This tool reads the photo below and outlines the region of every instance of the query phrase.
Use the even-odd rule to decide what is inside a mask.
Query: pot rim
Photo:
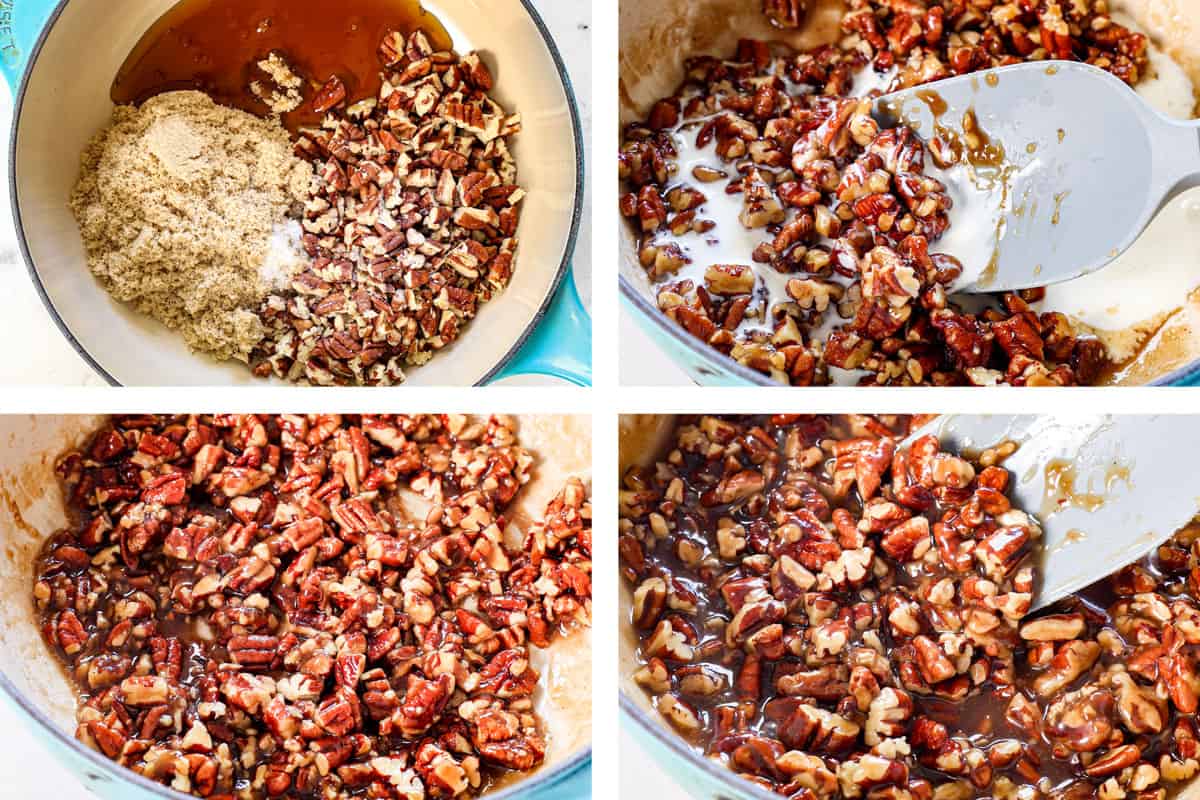
[[[734,797],[749,798],[753,800],[778,800],[779,795],[767,791],[751,782],[740,777],[732,771],[708,758],[703,757],[689,746],[681,736],[649,719],[648,714],[622,688],[619,692],[619,706],[623,715],[634,722],[640,732],[652,738],[656,743],[670,751],[672,756],[687,763],[690,769],[698,770],[728,789]]]
[[[739,363],[702,342],[671,320],[642,294],[625,275],[619,275],[620,293],[625,301],[634,307],[642,317],[675,341],[722,372],[731,373],[747,384],[778,388],[787,388],[759,372]]]
[[[530,0],[519,0],[542,39],[551,57],[566,97],[574,141],[575,157],[575,187],[570,228],[557,269],[540,306],[521,334],[497,364],[491,367],[473,386],[484,386],[502,372],[527,343],[547,315],[558,291],[570,271],[581,228],[586,194],[586,171],[582,125],[577,97],[563,58],[548,28]],[[32,46],[19,84],[13,96],[13,115],[8,156],[9,168],[9,194],[16,237],[23,262],[39,297],[58,329],[80,358],[110,386],[118,387],[124,385],[94,358],[88,349],[74,334],[59,313],[46,290],[29,249],[22,219],[17,171],[17,147],[20,123],[30,80],[47,39],[71,0],[59,0]]]
[[[195,796],[184,793],[147,778],[106,758],[69,735],[43,712],[40,707],[18,690],[5,673],[0,672],[0,689],[24,712],[41,726],[62,746],[73,751],[104,776],[115,781],[132,783],[152,795],[169,800],[195,800]],[[494,794],[490,793],[482,796],[488,800],[514,800],[528,792],[550,787],[567,778],[590,761],[592,748],[590,744],[561,763],[544,770],[539,770]]]

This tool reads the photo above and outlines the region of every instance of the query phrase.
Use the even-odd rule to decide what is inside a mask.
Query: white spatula
[[[963,261],[964,271],[955,291],[988,292],[1050,285],[1098,270],[1130,247],[1165,203],[1185,189],[1200,185],[1200,121],[1175,121],[1153,110],[1123,81],[1091,65],[1064,61],[1050,61],[1015,65],[940,81],[880,97],[875,104],[875,115],[885,127],[904,120],[928,141],[939,133],[964,151],[963,165],[942,172],[933,164],[927,171],[947,183],[956,207],[950,210],[950,230],[929,251],[949,253]]]
[[[1036,611],[1109,575],[1149,553],[1200,512],[1200,478],[1184,456],[1200,452],[1200,418],[1192,416],[1121,416],[1021,417],[972,415],[939,417],[909,437],[905,444],[932,432],[949,451],[982,450],[1008,440],[1020,446],[1002,465],[1011,472],[1010,495],[1013,505],[1036,517],[1043,527],[1040,573],[1042,583],[1033,604]]]

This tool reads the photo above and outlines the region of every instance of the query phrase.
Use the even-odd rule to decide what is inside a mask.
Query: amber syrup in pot
[[[349,102],[377,96],[382,79],[378,49],[388,32],[397,31],[407,35],[418,29],[424,30],[435,50],[451,50],[452,39],[440,22],[422,7],[420,0],[297,0],[181,0],[144,34],[119,70],[110,94],[116,104],[138,104],[162,92],[189,89],[202,90],[218,103],[264,116],[270,111],[249,89],[251,82],[265,78],[256,63],[277,51],[307,82],[301,90],[305,103],[283,117],[284,124],[293,131],[302,126],[319,124],[323,115],[314,111],[311,100],[321,85],[336,75],[345,84]]]

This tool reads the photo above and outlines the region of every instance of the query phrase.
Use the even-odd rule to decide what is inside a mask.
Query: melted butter
[[[137,104],[165,91],[199,89],[221,104],[265,116],[269,109],[249,90],[250,82],[266,78],[255,66],[271,52],[279,51],[310,84],[300,89],[306,104],[283,117],[289,129],[319,123],[324,115],[314,112],[310,103],[317,89],[335,74],[347,85],[347,102],[377,95],[382,83],[382,64],[376,52],[387,34],[393,30],[406,34],[422,28],[437,51],[451,49],[451,38],[441,23],[416,0],[339,0],[334,13],[328,0],[183,0],[175,5],[144,34],[119,70],[110,93],[116,104]]]
[[[1153,326],[1152,330],[1127,354],[1123,354],[1123,357],[1110,363],[1100,376],[1100,384],[1120,384],[1146,353],[1150,352],[1164,329],[1182,312],[1182,307],[1168,314],[1159,322]],[[1120,309],[1112,308],[1109,312],[1116,313]]]

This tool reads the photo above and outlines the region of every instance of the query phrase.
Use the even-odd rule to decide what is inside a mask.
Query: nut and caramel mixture
[[[589,491],[572,477],[524,533],[505,518],[530,476],[536,456],[521,447],[513,420],[454,416],[224,416],[120,417],[57,465],[75,525],[46,542],[33,591],[46,643],[67,667],[80,693],[77,737],[120,764],[182,791],[213,798],[447,798],[476,795],[510,772],[530,771],[543,763],[548,734],[534,708],[540,675],[530,663],[531,647],[547,648],[559,630],[590,623],[591,517]]]
[[[488,96],[494,78],[476,52],[461,57],[450,51],[434,51],[426,35],[419,30],[406,39],[396,32],[384,39],[379,52],[386,74],[378,97],[349,103],[345,84],[334,76],[309,100],[319,112],[331,112],[321,129],[301,129],[296,153],[312,163],[316,176],[303,214],[303,248],[313,262],[292,278],[290,292],[268,296],[261,313],[268,333],[255,354],[255,372],[315,384],[391,385],[404,381],[404,367],[423,364],[456,339],[481,306],[505,288],[511,279],[523,190],[517,185],[517,168],[507,143],[521,128],[520,114],[509,114]],[[285,91],[289,82],[272,66],[276,81]]]
[[[665,719],[697,748],[757,785],[800,800],[867,797],[873,800],[963,800],[967,798],[1158,800],[1200,770],[1195,716],[1200,688],[1200,526],[1187,527],[1149,559],[1047,610],[1026,617],[1037,581],[1034,554],[1041,531],[1035,520],[1009,504],[1003,449],[991,449],[970,460],[943,451],[931,435],[903,447],[904,419],[777,417],[683,418],[666,461],[628,473],[620,500],[621,570],[633,589],[632,624],[640,635],[642,666],[635,676]]]
[[[956,0],[852,0],[842,20],[842,41],[799,53],[763,41],[743,40],[730,60],[706,56],[688,59],[685,83],[673,95],[656,103],[645,121],[627,126],[618,165],[627,190],[620,207],[639,234],[639,259],[654,287],[658,308],[691,334],[735,361],[791,386],[851,381],[887,385],[1075,385],[1095,382],[1108,359],[1102,343],[1079,334],[1063,314],[1031,311],[1042,290],[1003,294],[981,308],[957,303],[951,288],[963,269],[955,253],[937,253],[937,243],[952,223],[946,186],[925,171],[927,159],[942,168],[974,160],[969,150],[987,151],[986,134],[966,130],[961,142],[937,133],[927,142],[905,125],[882,131],[869,112],[878,94],[990,67],[1046,58],[1085,60],[1135,84],[1146,70],[1148,39],[1112,21],[1105,0],[981,3]],[[766,0],[764,11],[782,28],[800,25],[804,9],[797,0]]]

